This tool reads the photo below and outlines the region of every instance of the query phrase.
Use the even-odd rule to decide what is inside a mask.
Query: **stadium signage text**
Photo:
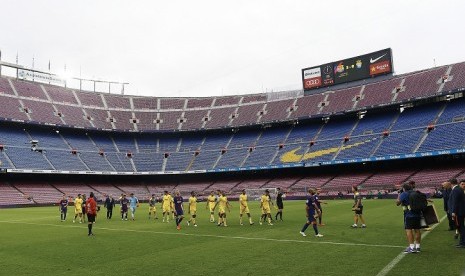
[[[20,79],[39,82],[47,83],[51,84],[64,85],[65,81],[57,76],[56,75],[43,73],[27,70],[22,69],[18,69],[18,78]]]

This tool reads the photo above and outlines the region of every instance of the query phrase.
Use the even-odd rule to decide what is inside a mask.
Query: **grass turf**
[[[352,201],[331,201],[323,205],[325,226],[319,228],[324,237],[316,238],[310,226],[306,232],[308,237],[303,237],[298,233],[305,222],[304,201],[285,201],[284,222],[276,222],[274,226],[258,225],[259,210],[257,202],[251,202],[250,207],[255,224],[240,226],[238,220],[238,202],[233,202],[232,212],[228,214],[228,227],[218,227],[210,221],[204,203],[199,203],[198,218],[198,227],[187,227],[185,218],[181,231],[175,230],[175,222],[161,223],[161,213],[158,220],[147,220],[148,206],[143,204],[137,211],[135,221],[121,221],[116,207],[112,221],[105,219],[105,209],[101,211],[94,227],[95,237],[87,237],[87,224],[72,223],[73,207],[69,208],[67,222],[59,222],[58,207],[44,207],[9,209],[0,209],[0,267],[3,275],[76,275],[90,272],[94,275],[120,274],[143,275],[153,274],[162,275],[184,274],[195,275],[277,275],[306,275],[318,273],[324,275],[376,275],[388,264],[402,252],[406,244],[402,221],[402,210],[391,200],[364,200],[364,212],[368,227],[364,229],[351,229],[353,215],[351,211]],[[458,275],[465,267],[464,262],[465,250],[453,248],[456,243],[451,232],[446,231],[448,224],[444,221],[433,230],[422,243],[422,253],[406,255],[387,275]],[[435,202],[440,218],[444,215],[442,211],[442,201]]]

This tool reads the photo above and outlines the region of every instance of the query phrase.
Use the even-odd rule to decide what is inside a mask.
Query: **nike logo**
[[[369,140],[363,141],[348,145],[345,145],[341,147],[334,147],[320,150],[303,154],[299,154],[295,153],[300,150],[303,147],[299,147],[283,154],[280,159],[282,163],[291,163],[300,162],[330,154],[332,154],[338,152],[339,150],[343,151],[351,148],[360,146],[364,144],[372,141],[371,139]]]
[[[374,59],[370,58],[370,63],[373,63],[377,61],[386,55],[388,54],[387,53],[383,54],[383,55],[379,57]]]

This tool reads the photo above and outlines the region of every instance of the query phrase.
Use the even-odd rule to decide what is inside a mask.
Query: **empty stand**
[[[207,115],[208,111],[209,110],[194,110],[192,111],[186,111],[184,117],[185,119],[182,125],[182,129],[185,130],[201,129]]]
[[[240,96],[228,96],[224,97],[216,97],[215,104],[213,105],[218,106],[223,106],[238,105],[238,104],[242,97]]]
[[[232,126],[238,126],[250,124],[256,124],[258,117],[259,116],[263,115],[263,110],[264,104],[254,104],[252,105],[246,105],[239,107],[238,111],[237,112],[237,117],[233,119]],[[262,112],[262,114],[259,113]]]
[[[112,126],[110,120],[110,116],[109,116],[107,111],[102,109],[85,109],[86,114],[90,117],[95,127],[103,129],[112,129]]]
[[[25,111],[17,98],[9,97],[0,95],[0,102],[2,106],[0,109],[0,117],[6,118],[9,119],[24,120],[28,120],[28,118],[26,114],[27,110]]]
[[[0,77],[0,94],[7,94],[14,95],[14,92],[11,87],[10,83],[9,83],[7,78]]]
[[[416,187],[440,187],[442,183],[446,181],[451,178],[455,178],[457,176],[465,170],[465,166],[460,166],[456,167],[436,168],[430,167],[432,168],[426,168],[416,173],[408,179],[416,182]]]
[[[169,156],[167,160],[165,171],[186,171],[193,157],[193,152],[174,152],[169,155]]]
[[[160,101],[160,109],[164,110],[183,109],[185,104],[186,99],[165,98],[161,98]]]
[[[363,189],[374,188],[393,188],[397,186],[406,181],[408,177],[416,171],[407,169],[405,170],[382,171],[375,174],[366,180],[363,185]]]
[[[27,198],[27,196],[20,192],[16,189],[9,185],[3,182],[0,182],[0,206],[13,205],[17,205],[34,204],[34,201]]]
[[[452,69],[449,75],[451,75],[450,76],[445,83],[444,87],[443,87],[442,91],[447,91],[459,88],[464,88],[465,86],[465,63],[460,63],[452,65]]]
[[[135,113],[135,117],[138,121],[137,125],[139,131],[150,130],[155,130],[157,125],[155,121],[159,118],[158,117],[156,112],[133,112]]]
[[[383,81],[365,85],[362,95],[361,99],[359,102],[357,107],[368,107],[383,104],[387,104],[391,102],[397,89],[401,90],[400,85],[402,81],[402,78],[395,78]]]
[[[112,118],[114,124],[117,129],[126,130],[134,130],[134,125],[132,121],[132,112],[128,111],[119,111],[114,110],[110,111]]]
[[[228,126],[230,121],[233,116],[234,112],[235,114],[236,107],[226,107],[224,108],[212,109],[209,116],[209,120],[206,123],[205,128],[210,128],[210,129],[223,127]]]
[[[337,91],[329,94],[328,99],[327,97],[328,104],[324,106],[322,113],[332,113],[344,110],[344,111],[353,109],[354,105],[356,101],[360,100],[360,94],[361,88],[359,85],[358,87],[350,88]]]
[[[127,183],[125,184],[118,184],[117,187],[120,190],[124,191],[125,194],[129,195],[132,193],[140,200],[146,200],[150,198],[150,196],[148,188],[140,183],[137,183],[135,186],[134,183]]]
[[[53,107],[53,105],[49,103],[30,100],[23,100],[24,107],[27,108],[32,120],[34,121],[41,122],[45,122],[55,124],[63,124],[63,123]]]
[[[128,157],[126,153],[117,153],[109,152],[105,154],[108,161],[115,170],[119,172],[133,172],[134,170],[129,157]]]
[[[243,96],[242,103],[243,104],[245,103],[260,102],[266,101],[266,95],[262,94],[257,94],[253,95],[247,95]]]
[[[131,108],[129,98],[125,96],[114,95],[110,94],[102,94],[104,97],[107,104],[108,108],[112,108],[129,109]]]
[[[325,96],[322,94],[318,94],[314,95],[311,95],[299,98],[298,99],[296,105],[295,111],[291,113],[291,118],[307,118],[315,115],[319,113],[320,106],[318,105],[324,100]]]
[[[433,95],[437,93],[439,88],[440,80],[445,73],[446,73],[447,67],[439,67],[423,72],[406,76],[404,85],[405,91],[399,93],[397,101],[428,96]]]
[[[187,108],[203,108],[210,107],[212,103],[213,99],[214,98],[190,98],[188,99]]]
[[[148,109],[155,110],[159,107],[157,107],[157,102],[158,102],[157,98],[147,97],[133,97],[134,110],[135,109]]]
[[[284,121],[288,118],[290,112],[290,108],[293,106],[294,100],[295,99],[288,99],[290,100],[285,100],[270,102],[268,102],[266,106],[266,110],[262,117],[260,121],[263,122]]]
[[[74,95],[72,90],[56,86],[47,85],[43,85],[51,100],[56,103],[71,104],[75,104],[77,105],[78,103]]]
[[[69,105],[55,104],[58,113],[61,113],[61,117],[65,122],[68,125],[81,127],[85,127],[89,128],[92,127],[90,121],[85,115],[82,109],[82,108],[75,106]]]
[[[133,157],[132,157],[136,167],[137,172],[155,172],[162,171],[162,167],[163,161],[164,156],[163,153],[138,153],[133,155]]]
[[[177,130],[179,127],[179,125],[182,113],[181,111],[177,112],[173,111],[174,112],[161,112],[159,113],[161,121],[161,123],[159,127],[160,130]]]
[[[15,183],[15,187],[23,193],[27,197],[32,197],[35,203],[44,204],[57,203],[62,199],[63,193],[57,190],[57,189],[46,183],[41,182],[21,183],[19,184]]]
[[[40,85],[30,82],[12,79],[11,80],[11,81],[15,88],[19,96],[21,96],[31,98],[35,98],[40,99],[47,100],[46,96],[43,91]]]
[[[76,92],[76,94],[80,101],[83,106],[100,107],[104,107],[102,99],[100,94],[99,93],[85,92],[79,91],[81,92]]]

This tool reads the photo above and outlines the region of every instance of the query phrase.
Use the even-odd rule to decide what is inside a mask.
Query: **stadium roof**
[[[255,93],[260,92],[301,89],[300,69],[389,47],[393,49],[395,70],[397,74],[465,60],[465,52],[461,49],[465,39],[461,34],[461,11],[465,10],[465,2],[456,0],[447,2],[427,1],[418,2],[366,1],[351,2],[334,0],[329,7],[325,1],[295,1],[291,4],[280,1],[237,1],[229,2],[207,1],[199,2],[185,1],[167,2],[139,1],[135,3],[124,1],[81,1],[74,3],[59,1],[35,2],[21,0],[3,2],[1,7],[4,12],[0,19],[2,60],[14,63],[18,55],[19,64],[30,65],[46,71],[50,63],[52,71],[63,74],[67,75],[116,80],[132,83],[125,92],[138,95],[188,97]]]

